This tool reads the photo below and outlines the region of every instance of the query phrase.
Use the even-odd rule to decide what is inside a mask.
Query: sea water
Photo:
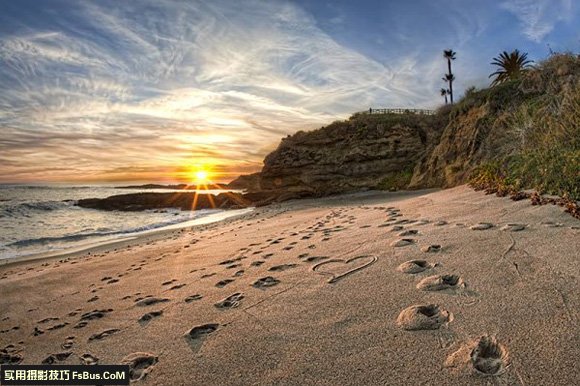
[[[39,254],[43,255],[57,254],[134,237],[155,230],[176,228],[222,220],[230,216],[245,213],[249,210],[231,210],[225,211],[216,209],[193,211],[182,211],[178,209],[151,210],[135,212],[107,211],[81,208],[75,205],[77,200],[87,198],[104,198],[112,195],[145,192],[178,192],[170,189],[131,189],[100,186],[30,186],[0,185],[0,260]],[[217,193],[224,192],[209,190],[202,193]],[[194,195],[196,191],[187,191]]]

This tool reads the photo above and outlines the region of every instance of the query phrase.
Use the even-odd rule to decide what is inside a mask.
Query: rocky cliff
[[[356,114],[346,121],[336,122],[320,129],[309,132],[299,132],[282,140],[277,149],[265,158],[263,168],[259,176],[259,186],[255,186],[263,191],[284,192],[290,196],[294,195],[303,196],[307,195],[318,196],[341,192],[359,190],[365,188],[390,188],[392,184],[399,184],[406,179],[408,184],[414,165],[437,143],[442,130],[446,124],[446,117],[409,114],[382,114]]]
[[[226,185],[226,188],[231,189],[245,189],[249,191],[261,191],[260,184],[260,172],[247,175],[241,175]]]
[[[265,157],[263,170],[256,175],[236,180],[239,188],[269,193],[281,200],[294,197],[315,196],[372,188],[391,189],[434,187],[448,187],[467,182],[477,168],[496,163],[495,172],[508,177],[517,189],[533,188],[550,193],[580,196],[580,60],[577,55],[561,54],[552,56],[521,78],[491,88],[479,90],[469,89],[461,100],[453,106],[445,106],[432,116],[408,114],[356,114],[346,121],[336,122],[314,131],[297,133],[282,140],[277,149]]]

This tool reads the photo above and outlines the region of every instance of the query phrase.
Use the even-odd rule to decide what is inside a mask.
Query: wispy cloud
[[[241,158],[258,167],[264,154],[257,154],[252,148],[262,149],[278,141],[280,136],[300,128],[316,127],[381,100],[392,105],[426,104],[430,99],[410,90],[405,82],[409,66],[391,69],[339,44],[316,27],[315,21],[299,8],[289,3],[176,2],[160,3],[139,1],[140,10],[135,3],[86,3],[73,13],[83,21],[75,23],[65,18],[56,32],[50,24],[46,30],[30,34],[6,36],[0,40],[0,57],[7,65],[0,73],[1,78],[12,86],[0,98],[3,113],[0,119],[6,139],[0,142],[4,163],[17,157],[25,164],[36,166],[41,164],[68,165],[70,173],[80,175],[87,167],[116,170],[116,162],[144,165],[164,162],[170,153],[168,164],[202,161],[227,165],[233,170]],[[9,179],[31,170],[18,171],[12,165],[0,178]],[[132,139],[123,142],[118,133],[125,133]],[[212,152],[200,150],[202,145],[214,148]]]
[[[565,20],[570,20],[572,16],[572,0],[509,0],[502,3],[502,7],[511,12],[519,19],[525,36],[531,40],[538,43],[542,41],[546,35],[550,33],[558,22]]]
[[[414,25],[417,16],[402,10],[401,15],[385,10],[386,20],[379,25],[391,25],[376,45],[377,33],[369,33],[375,52],[388,50],[388,58],[368,54],[368,50],[349,44],[323,28],[351,28],[350,12],[337,2],[328,20],[323,22],[301,5],[286,1],[178,1],[164,2],[149,0],[122,2],[110,0],[78,2],[38,2],[32,17],[28,11],[19,14],[17,5],[0,14],[2,24],[12,28],[0,35],[0,131],[0,181],[48,179],[57,180],[144,179],[170,177],[172,171],[194,163],[211,163],[226,179],[244,171],[259,169],[266,153],[285,135],[300,129],[312,129],[371,106],[433,107],[440,102],[437,93],[445,67],[440,50],[449,46],[461,51],[456,65],[459,89],[464,78],[476,79],[479,75],[469,63],[469,55],[473,55],[472,38],[483,33],[486,12],[449,5],[436,16],[426,15],[423,21],[433,22],[444,35],[434,34],[429,26]],[[538,15],[521,0],[505,8],[538,21],[531,23],[540,32],[549,12],[542,7]],[[368,33],[362,25],[352,35]],[[429,1],[418,8],[434,6]]]

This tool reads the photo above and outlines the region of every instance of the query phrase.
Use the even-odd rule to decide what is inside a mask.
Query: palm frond
[[[492,83],[492,86],[499,84],[508,80],[520,78],[519,77],[529,69],[530,65],[533,61],[527,59],[527,53],[522,53],[517,49],[516,49],[510,53],[504,51],[498,55],[498,57],[493,58],[490,64],[499,67],[495,72],[489,75],[490,78],[496,76]]]

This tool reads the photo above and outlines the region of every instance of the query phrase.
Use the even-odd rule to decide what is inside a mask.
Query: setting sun
[[[204,170],[199,170],[194,173],[195,181],[195,182],[199,184],[206,183],[208,180],[208,172]]]

